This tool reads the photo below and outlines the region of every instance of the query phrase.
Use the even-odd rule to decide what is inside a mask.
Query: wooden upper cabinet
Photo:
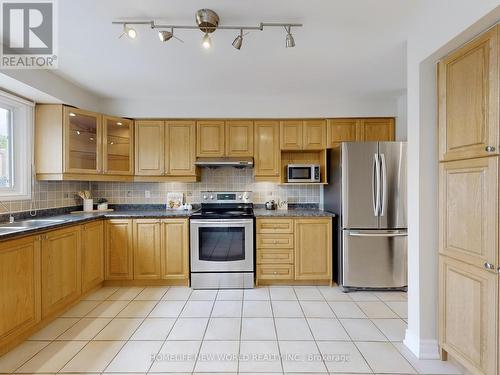
[[[113,219],[105,221],[105,280],[129,280],[133,278],[133,229],[132,220],[124,219]]]
[[[161,279],[178,280],[182,280],[189,279],[189,228],[188,219],[167,219],[162,220],[161,231]]]
[[[105,174],[122,175],[134,175],[134,134],[133,121],[128,119],[107,116],[103,116],[103,169]]]
[[[309,218],[305,219],[296,219],[294,228],[295,242],[295,280],[331,280],[332,276],[332,222],[331,218]]]
[[[286,121],[280,121],[280,146],[281,150],[303,150],[303,120],[288,120]]]
[[[89,174],[97,174],[102,172],[102,137],[101,114],[65,106],[63,110],[64,136],[64,173]]]
[[[167,121],[165,125],[165,168],[167,175],[174,176],[191,176],[196,175],[196,169],[194,164],[196,156],[196,126],[194,121]]]
[[[324,120],[305,120],[303,126],[303,150],[322,150],[326,149],[327,134],[326,121]]]
[[[163,121],[136,121],[135,126],[135,174],[145,176],[158,176],[164,174],[164,159],[165,126]]]
[[[225,154],[225,125],[224,121],[197,121],[197,128],[196,136],[197,144],[197,157],[223,157]]]
[[[226,143],[225,154],[229,157],[252,157],[254,154],[254,136],[253,121],[243,120],[235,121],[225,121],[225,139]]]
[[[102,221],[89,223],[82,226],[82,242],[81,246],[82,258],[82,294],[101,284],[104,279],[104,226]]]
[[[160,279],[160,220],[154,219],[137,219],[133,221],[133,251],[134,255],[133,259],[134,277],[135,280]]]
[[[439,251],[443,254],[477,266],[484,269],[484,263],[490,263],[498,267],[498,207],[499,203],[498,194],[498,157],[489,157],[441,163],[439,169],[440,178],[439,185]]]
[[[439,107],[439,127],[440,137],[439,148],[440,160],[452,160],[498,154],[499,144],[499,107],[498,98],[499,74],[498,70],[499,36],[499,27],[496,26],[443,59],[438,67]]]
[[[52,231],[42,236],[41,257],[42,311],[42,318],[46,317],[63,309],[76,300],[81,294],[81,251],[80,226],[71,227]]]
[[[373,118],[369,119],[360,119],[357,138],[362,141],[394,141],[395,137],[395,122],[394,118]]]
[[[359,120],[354,118],[347,118],[343,119],[332,119],[328,120],[327,133],[327,147],[330,148],[341,142],[350,142],[358,140],[358,134]]]
[[[255,162],[254,171],[256,179],[260,178],[265,180],[272,179],[272,180],[279,179],[280,173],[281,156],[280,149],[280,126],[279,121],[256,121],[254,127],[254,156]]]

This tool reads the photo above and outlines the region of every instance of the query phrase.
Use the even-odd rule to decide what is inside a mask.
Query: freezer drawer
[[[342,258],[341,283],[344,288],[402,288],[407,286],[407,230],[342,230]]]

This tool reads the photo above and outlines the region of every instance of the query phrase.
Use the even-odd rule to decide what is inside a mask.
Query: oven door
[[[240,272],[242,271],[252,272],[254,263],[253,254],[253,219],[196,219],[190,221],[190,228],[191,272]]]

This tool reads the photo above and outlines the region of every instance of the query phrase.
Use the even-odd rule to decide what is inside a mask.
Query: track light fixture
[[[240,29],[240,34],[236,37],[232,43],[232,45],[235,49],[240,50],[242,46],[243,40],[243,31],[244,30]]]
[[[159,39],[163,42],[169,41],[173,36],[173,33],[170,31],[163,30],[158,32]]]
[[[124,35],[131,39],[135,39],[137,35],[137,33],[135,29],[131,27],[126,23],[124,23],[123,26],[123,32],[120,36],[119,38],[123,37]]]
[[[287,31],[285,47],[287,48],[291,48],[295,47],[295,41],[293,36],[291,33],[291,27],[290,26],[286,27],[285,26],[286,33]]]
[[[206,49],[210,49],[212,45],[212,42],[209,34],[207,32],[203,37],[202,42],[202,46]]]

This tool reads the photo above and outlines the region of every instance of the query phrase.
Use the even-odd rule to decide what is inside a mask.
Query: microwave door
[[[293,182],[307,181],[311,181],[312,176],[311,175],[311,167],[309,166],[304,166],[302,167],[296,166],[289,168],[288,175],[288,181]]]

